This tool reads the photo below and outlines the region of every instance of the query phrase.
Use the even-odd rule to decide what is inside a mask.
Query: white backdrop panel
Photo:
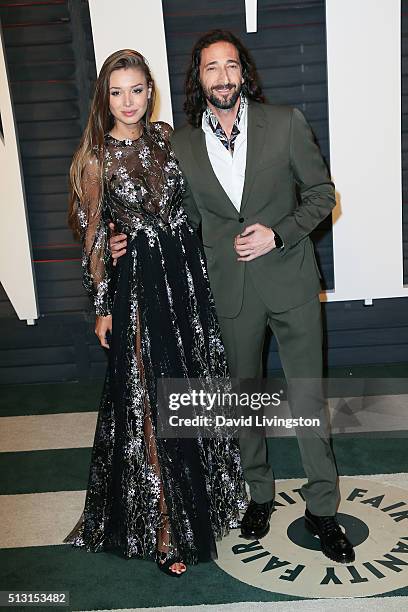
[[[19,318],[31,324],[38,318],[38,313],[35,278],[32,261],[31,246],[26,210],[24,185],[22,175],[18,142],[9,86],[7,69],[2,39],[0,31],[0,109],[4,138],[0,138],[0,205],[2,229],[0,243],[0,281],[9,299]]]
[[[162,120],[173,125],[173,120],[164,26],[161,0],[111,0],[89,0],[90,12],[96,60],[98,72],[107,57],[115,51],[126,48],[133,49],[143,54],[148,62],[157,86],[158,95],[154,120]]]
[[[335,291],[326,293],[327,300],[348,300],[398,297],[408,295],[408,289],[403,287],[401,139],[401,29],[400,0],[326,0],[329,116],[331,172],[339,194],[339,201],[333,216],[333,235]]]

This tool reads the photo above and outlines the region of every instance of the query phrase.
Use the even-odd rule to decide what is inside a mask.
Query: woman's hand
[[[96,316],[95,333],[99,340],[102,347],[109,349],[109,345],[106,337],[108,330],[111,334],[112,328],[112,314],[107,316]]]
[[[127,241],[127,234],[117,234],[115,230],[115,226],[111,221],[109,224],[109,228],[111,232],[109,243],[111,253],[113,261],[113,266],[116,266],[118,258],[119,258],[126,253]]]

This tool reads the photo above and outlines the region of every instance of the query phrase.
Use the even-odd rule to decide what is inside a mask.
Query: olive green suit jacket
[[[245,273],[249,273],[264,302],[272,312],[283,312],[300,305],[313,298],[320,291],[320,276],[309,234],[330,212],[335,204],[335,191],[325,164],[310,128],[301,112],[289,107],[261,104],[250,101],[248,109],[248,130],[246,172],[240,212],[238,212],[219,182],[212,168],[207,152],[204,130],[187,125],[173,132],[171,142],[187,182],[184,206],[193,227],[201,226],[210,282],[219,316],[232,318],[238,315],[242,304]],[[273,228],[283,240],[284,248],[272,251],[249,262],[239,262],[233,246],[235,237],[254,222]]]

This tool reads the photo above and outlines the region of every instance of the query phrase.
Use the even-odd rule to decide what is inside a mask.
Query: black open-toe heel
[[[157,560],[157,564],[159,569],[164,573],[171,576],[178,577],[182,576],[186,570],[179,573],[170,569],[171,566],[175,563],[182,563],[185,565],[183,561],[175,556],[169,556],[164,552],[159,552]]]

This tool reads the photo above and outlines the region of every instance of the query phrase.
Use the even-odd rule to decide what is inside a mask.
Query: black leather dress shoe
[[[269,522],[273,507],[273,500],[263,503],[257,503],[251,499],[246,511],[241,522],[241,533],[244,538],[251,540],[256,540],[265,536],[269,531]]]
[[[355,553],[352,545],[342,531],[335,517],[333,516],[320,516],[312,515],[306,508],[305,515],[305,527],[312,533],[319,536],[322,553],[332,560],[341,563],[352,563],[355,559]]]

